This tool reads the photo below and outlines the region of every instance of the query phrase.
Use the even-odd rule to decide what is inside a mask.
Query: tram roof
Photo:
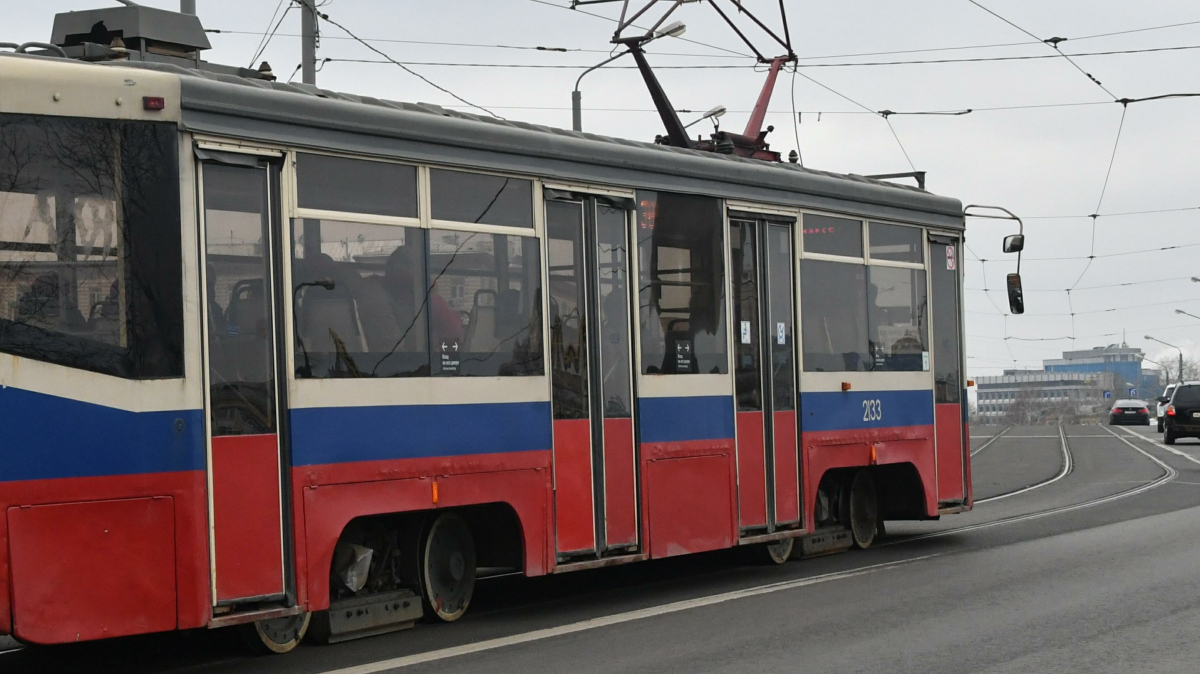
[[[472,114],[426,103],[408,103],[332,91],[310,85],[254,79],[161,63],[129,61],[101,65],[146,69],[179,75],[182,126],[191,131],[281,144],[532,175],[564,181],[715,195],[730,199],[839,212],[866,218],[882,218],[960,230],[965,227],[961,201],[913,187],[859,176],[815,170],[790,163],[777,163],[655,144]]]

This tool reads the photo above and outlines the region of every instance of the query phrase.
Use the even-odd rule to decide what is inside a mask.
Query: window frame
[[[548,326],[545,319],[548,308],[546,250],[544,231],[543,182],[538,176],[489,170],[477,167],[417,161],[298,146],[280,147],[284,157],[285,172],[281,180],[281,219],[285,222],[301,219],[313,219],[357,224],[398,226],[423,229],[426,234],[426,258],[432,230],[526,237],[538,240],[539,268],[538,277],[542,285],[541,330],[543,373],[539,375],[521,375],[451,376],[435,375],[398,378],[414,386],[413,382],[443,382],[434,386],[471,387],[469,383],[457,385],[445,382],[468,382],[493,379],[506,382],[506,390],[523,399],[541,399],[532,392],[541,388],[541,378],[549,376],[549,359]],[[412,166],[417,168],[417,218],[304,208],[300,207],[296,156],[302,153]],[[533,227],[512,227],[432,219],[431,168],[515,178],[531,181]],[[289,332],[289,338],[284,340],[287,363],[295,364],[294,335],[290,326],[294,325],[294,298],[291,293],[284,293],[282,314],[279,319]],[[281,236],[281,244],[286,251],[282,272],[287,288],[293,288],[291,253],[296,245],[291,226],[285,226]],[[300,394],[300,402],[309,397],[299,393],[313,386],[328,386],[340,379],[312,379],[323,383],[319,385],[306,384],[310,379],[297,377],[290,366],[284,374],[294,387],[293,396]],[[369,391],[397,378],[348,378],[364,391]],[[601,188],[615,193],[632,194],[633,189]],[[416,397],[411,404],[418,404],[429,399]]]
[[[800,208],[792,211],[797,219],[795,284],[796,292],[797,369],[801,374],[799,392],[831,390],[838,385],[834,381],[861,382],[864,375],[870,378],[889,377],[929,377],[929,390],[933,389],[932,376],[933,351],[931,343],[926,345],[930,358],[930,370],[908,371],[849,371],[819,372],[807,370],[803,350],[803,286],[801,273],[804,259],[855,265],[902,268],[924,271],[927,297],[930,290],[930,262],[928,238],[930,233],[940,231],[933,227],[918,223],[886,218],[872,218],[849,212],[806,208]],[[809,252],[805,249],[803,219],[806,214],[845,218],[859,221],[862,229],[862,256],[856,257]],[[909,227],[920,231],[922,258],[922,263],[875,259],[870,256],[870,226],[872,222],[885,225]],[[932,328],[930,324],[927,339],[932,340]],[[758,210],[743,208],[740,204],[738,210]],[[961,234],[956,234],[962,241]]]
[[[421,220],[433,229],[450,229],[462,231],[541,237],[545,209],[537,207],[543,200],[542,184],[538,178],[525,175],[468,167],[434,164],[421,165],[418,177],[418,212]],[[474,223],[452,220],[436,219],[432,217],[432,182],[431,173],[433,169],[524,180],[531,182],[531,209],[532,227],[519,227]]]

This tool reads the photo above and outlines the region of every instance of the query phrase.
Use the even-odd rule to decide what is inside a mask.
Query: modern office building
[[[1044,360],[1044,370],[1006,370],[1003,375],[976,377],[976,421],[983,423],[1031,423],[1099,416],[1109,409],[1114,401],[1123,398],[1149,398],[1157,394],[1161,387],[1158,370],[1144,370],[1141,365],[1144,354],[1140,349],[1121,344],[1062,353],[1062,358]]]

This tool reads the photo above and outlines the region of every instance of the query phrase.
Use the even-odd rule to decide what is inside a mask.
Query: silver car
[[[1164,430],[1165,403],[1158,402],[1156,407],[1157,431],[1161,434]],[[1177,385],[1178,384],[1169,384],[1164,391],[1161,397],[1169,400]]]

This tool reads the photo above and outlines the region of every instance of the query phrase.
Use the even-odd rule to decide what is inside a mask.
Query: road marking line
[[[1126,491],[1077,504],[1052,509],[983,523],[922,534],[890,542],[877,543],[872,547],[881,547],[995,527],[1036,519],[1104,504],[1139,494],[1171,482],[1178,474],[1176,470],[1164,462],[1114,433],[1117,438],[1164,469],[1164,475],[1139,487]]]
[[[981,452],[1014,427],[1009,426],[989,438],[988,441],[975,450],[970,453],[972,457]]]
[[[1137,438],[1150,443],[1154,446],[1186,459],[1196,464],[1200,464],[1200,460],[1171,446],[1160,443],[1156,440],[1126,428],[1122,429]]]
[[[1011,492],[975,501],[975,505],[979,505],[1000,500],[1028,492],[1054,483],[1066,476],[1071,470],[1073,465],[1065,434],[1061,425],[1059,425],[1059,436],[1042,436],[1045,437],[1059,437],[1063,456],[1062,470],[1054,477],[1048,480]],[[1013,438],[1020,437],[1030,437],[1028,436],[1008,436]]]
[[[884,571],[940,556],[940,554],[930,554],[898,561],[867,566],[856,569],[765,585],[651,607],[524,633],[354,666],[322,672],[319,674],[369,674],[526,643],[667,614],[703,607],[739,599],[787,590]]]

